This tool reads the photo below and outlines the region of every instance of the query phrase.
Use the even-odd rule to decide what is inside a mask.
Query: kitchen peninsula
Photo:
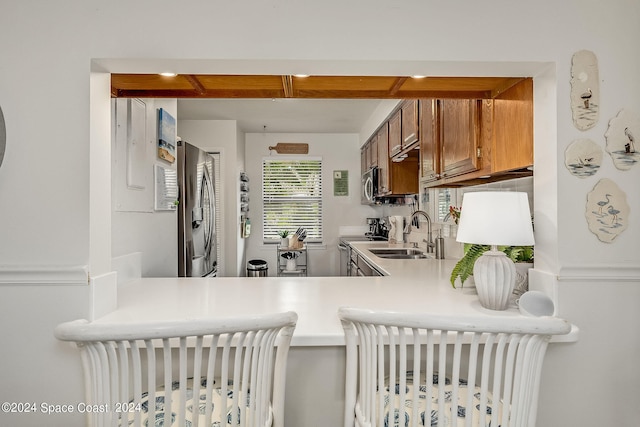
[[[292,310],[298,313],[299,319],[291,344],[287,374],[286,425],[303,427],[317,425],[341,425],[343,413],[345,358],[343,332],[337,313],[339,307],[348,306],[385,310],[483,316],[502,316],[506,322],[515,316],[520,316],[514,303],[507,311],[498,312],[481,308],[474,288],[453,289],[449,282],[450,272],[456,263],[456,259],[383,259],[369,251],[373,248],[402,247],[406,245],[367,241],[350,243],[353,248],[386,275],[375,277],[318,277],[202,278],[149,278],[133,280],[119,288],[118,309],[100,318],[96,322],[125,322],[212,317],[240,316]]]

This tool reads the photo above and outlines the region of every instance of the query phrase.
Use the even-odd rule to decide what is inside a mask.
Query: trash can
[[[247,277],[266,277],[268,274],[268,265],[266,261],[259,259],[254,259],[247,262]]]

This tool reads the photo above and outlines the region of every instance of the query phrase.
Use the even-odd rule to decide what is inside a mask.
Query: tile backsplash
[[[427,211],[434,219],[434,222],[444,222],[443,217],[448,211],[448,205],[458,206],[462,206],[462,200],[464,192],[481,191],[513,191],[526,192],[528,195],[530,208],[533,212],[533,177],[521,178],[468,187],[443,189],[441,188],[425,188],[420,196],[420,209]]]

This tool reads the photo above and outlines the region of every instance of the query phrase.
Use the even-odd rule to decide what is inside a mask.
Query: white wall
[[[0,291],[3,352],[1,401],[73,402],[80,400],[78,360],[50,337],[55,323],[88,314],[89,286],[78,272],[95,277],[110,272],[110,197],[100,176],[109,175],[109,101],[108,72],[160,72],[172,67],[176,72],[247,73],[307,73],[394,75],[531,75],[535,77],[535,150],[536,262],[545,266],[539,275],[558,286],[559,311],[583,329],[579,343],[551,346],[545,366],[538,426],[569,426],[634,425],[640,416],[637,362],[628,357],[640,353],[640,313],[632,303],[638,300],[640,253],[638,246],[640,199],[637,189],[640,167],[624,172],[615,169],[606,154],[599,174],[583,180],[571,176],[563,166],[564,149],[576,138],[589,137],[602,146],[608,121],[622,108],[640,112],[639,51],[635,44],[640,37],[640,3],[633,1],[540,0],[528,3],[499,0],[453,2],[410,0],[401,3],[378,0],[284,2],[277,0],[226,3],[207,0],[158,4],[154,1],[108,2],[93,0],[67,0],[62,8],[58,2],[29,2],[10,0],[3,2],[0,18],[0,40],[4,40],[0,76],[0,101],[6,122],[7,146],[0,172]],[[585,194],[603,177],[611,178],[626,192],[631,210],[630,227],[611,244],[601,243],[588,231],[584,217]],[[598,56],[602,89],[600,121],[594,129],[581,133],[572,124],[569,105],[571,55],[581,49],[590,49]],[[0,415],[2,425],[82,425],[82,419],[36,415],[32,417]],[[37,280],[54,274],[63,280]],[[597,392],[598,400],[587,400]]]
[[[246,138],[246,165],[250,180],[250,210],[249,215],[252,220],[252,229],[247,248],[247,259],[262,259],[268,261],[270,277],[276,275],[277,258],[275,245],[262,243],[262,202],[261,198],[262,178],[262,159],[270,155],[269,146],[274,146],[279,142],[300,142],[309,144],[309,156],[321,157],[323,162],[323,241],[321,245],[309,245],[309,276],[330,276],[339,274],[339,252],[337,248],[339,233],[339,226],[366,226],[366,217],[379,216],[379,209],[360,204],[360,186],[361,181],[359,139],[358,134],[290,134],[268,133],[247,133]],[[349,196],[333,196],[333,170],[347,170],[349,175]]]
[[[171,164],[158,158],[157,151],[157,125],[158,109],[162,108],[177,119],[177,100],[142,99],[146,107],[146,149],[144,155],[134,162],[134,167],[144,174],[144,182],[136,189],[127,185],[127,150],[126,141],[116,141],[116,135],[121,139],[126,139],[126,132],[121,131],[127,127],[125,110],[124,121],[113,125],[120,126],[119,131],[115,133],[112,143],[112,159],[113,163],[112,178],[112,257],[119,257],[134,253],[141,253],[141,277],[177,277],[178,266],[177,211],[155,210],[155,194],[154,169],[156,165],[175,170],[177,169],[176,163]],[[116,110],[126,109],[127,99],[113,100]],[[123,110],[117,114],[122,117]]]

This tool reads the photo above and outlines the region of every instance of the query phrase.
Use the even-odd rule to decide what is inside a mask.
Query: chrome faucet
[[[412,224],[414,220],[418,215],[422,215],[426,219],[428,224],[428,228],[427,239],[422,240],[427,244],[426,249],[427,247],[427,253],[434,253],[435,245],[432,238],[432,222],[430,216],[426,212],[421,210],[417,210],[411,215],[410,219],[407,224],[404,231],[406,233],[410,233],[412,228]]]

